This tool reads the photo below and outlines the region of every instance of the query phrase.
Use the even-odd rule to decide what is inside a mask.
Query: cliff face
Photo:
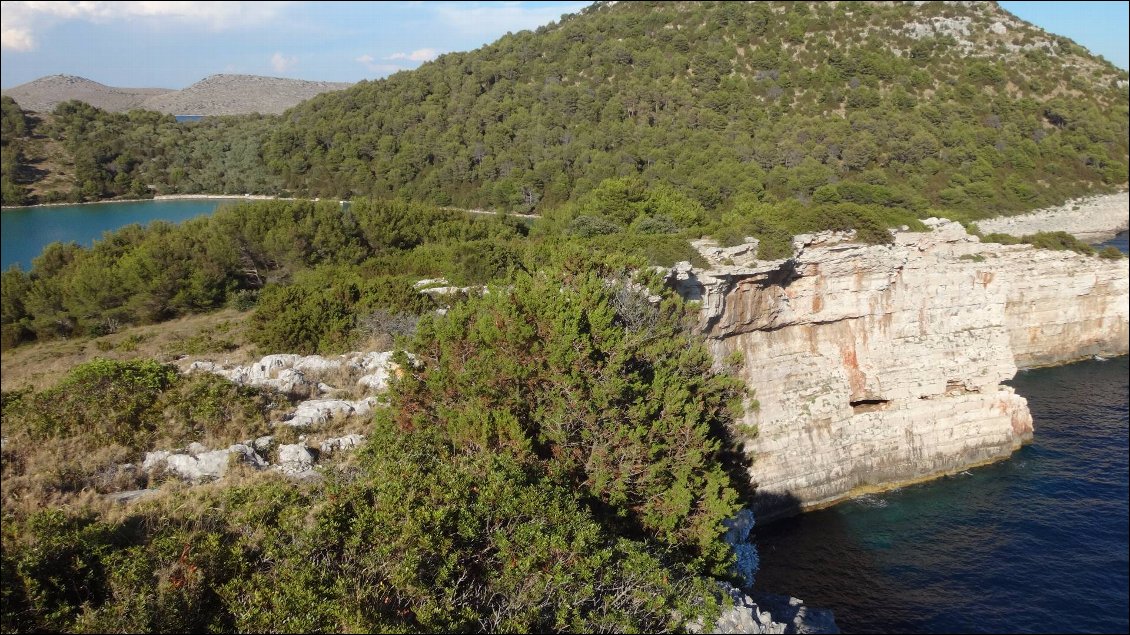
[[[739,263],[696,272],[685,265],[675,270],[673,282],[685,297],[703,300],[702,326],[718,359],[740,349],[744,357],[743,376],[760,405],[746,413],[751,478],[758,490],[758,518],[768,518],[830,503],[860,491],[928,478],[1007,456],[1032,436],[1032,420],[1025,400],[1000,382],[1013,378],[1018,366],[1065,362],[1092,354],[1120,354],[1128,351],[1128,263],[1016,246],[981,244],[956,223],[931,219],[932,232],[896,234],[894,246],[868,246],[847,242],[848,235],[828,234],[798,237],[798,255],[789,261]]]

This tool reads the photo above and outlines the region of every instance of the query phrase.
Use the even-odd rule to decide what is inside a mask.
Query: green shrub
[[[413,346],[421,365],[397,384],[390,396],[401,429],[434,429],[458,449],[502,452],[533,463],[582,492],[598,517],[631,537],[649,536],[703,572],[724,573],[731,553],[720,540],[721,521],[735,511],[736,495],[718,461],[717,428],[730,417],[740,384],[729,377],[713,375],[710,354],[681,329],[685,306],[668,292],[659,306],[649,305],[645,296],[605,282],[614,272],[589,259],[570,256],[551,273],[517,274],[510,291],[497,290],[452,307],[443,319],[422,319]]]
[[[1024,236],[1021,240],[1038,248],[1056,250],[1068,250],[1085,255],[1094,255],[1095,251],[1093,247],[1066,232],[1058,231],[1056,232],[1039,232],[1035,234]]]
[[[431,308],[434,302],[427,295],[419,293],[408,279],[388,276],[365,278],[355,269],[336,267],[323,267],[298,274],[291,285],[269,285],[263,289],[252,317],[252,341],[266,352],[278,352],[338,354],[349,350],[355,341],[358,319],[378,309],[419,314]]]
[[[26,430],[32,437],[41,439],[53,436],[90,435],[92,439],[103,443],[114,442],[133,448],[145,448],[158,424],[158,415],[151,410],[159,395],[174,384],[178,377],[175,367],[148,360],[118,361],[99,358],[74,368],[53,388],[21,400],[20,405],[11,412],[10,420],[5,412],[5,424]]]

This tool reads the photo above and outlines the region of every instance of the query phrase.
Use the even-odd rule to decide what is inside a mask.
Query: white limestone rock
[[[228,368],[211,361],[196,361],[187,366],[185,372],[209,372],[221,375],[238,384],[274,389],[288,394],[307,393],[320,396],[337,389],[323,382],[316,382],[312,378],[342,369],[363,372],[357,383],[362,387],[375,391],[386,390],[389,376],[399,370],[392,361],[393,351],[374,352],[353,352],[334,357],[323,357],[318,355],[302,356],[286,354],[268,355],[252,365]]]
[[[225,449],[210,451],[199,443],[193,443],[183,452],[156,451],[147,453],[142,466],[143,471],[149,472],[161,468],[191,482],[200,482],[222,478],[226,473],[233,457],[246,464],[258,469],[266,468],[269,464],[256,453],[254,449],[244,444],[234,444]]]
[[[718,361],[739,350],[745,361],[740,375],[756,393],[759,409],[748,409],[738,427],[752,431],[744,447],[753,460],[750,475],[758,490],[757,516],[764,521],[786,511],[828,504],[866,488],[879,488],[952,472],[1009,455],[1032,436],[1032,422],[1026,401],[1000,382],[1013,378],[1019,366],[1054,363],[1088,356],[1125,354],[1128,350],[1128,263],[1034,248],[983,243],[946,219],[927,219],[928,232],[895,232],[891,246],[851,243],[852,234],[831,232],[796,237],[793,259],[747,267],[716,267],[703,271],[680,262],[667,279],[683,297],[701,302],[700,324]]]
[[[756,601],[741,590],[725,582],[718,582],[719,586],[733,600],[733,606],[722,613],[710,631],[704,631],[702,621],[697,619],[687,625],[687,630],[692,633],[743,634],[789,634],[794,633],[833,634],[840,633],[831,611],[807,607],[800,599],[759,593]]]
[[[691,241],[691,245],[702,255],[705,260],[713,266],[724,266],[728,265],[747,266],[757,262],[759,242],[756,238],[746,237],[744,244],[728,247],[719,247],[715,241],[708,239],[703,239]]]
[[[290,476],[303,476],[313,472],[315,460],[314,454],[303,443],[280,445],[278,449],[278,458],[276,469]]]
[[[320,444],[320,451],[323,456],[329,456],[337,452],[354,449],[360,446],[365,439],[364,435],[358,434],[351,434],[340,437],[327,439]]]
[[[977,227],[985,234],[1002,233],[1020,237],[1041,232],[1064,231],[1084,241],[1102,241],[1130,228],[1130,192],[1069,200],[1064,205],[1034,211],[1023,215],[1000,217],[977,222]]]
[[[329,399],[318,399],[301,402],[296,409],[282,424],[292,427],[303,428],[323,424],[335,417],[360,416],[358,417],[368,416],[376,402],[375,398],[367,398],[356,401]]]

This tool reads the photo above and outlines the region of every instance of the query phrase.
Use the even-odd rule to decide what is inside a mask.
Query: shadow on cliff
[[[783,519],[799,515],[803,511],[800,499],[790,494],[786,493],[759,492],[754,485],[750,485],[753,492],[751,497],[753,510],[759,526],[763,526]]]
[[[729,476],[733,487],[737,490],[743,505],[751,507],[758,526],[784,518],[802,513],[801,500],[789,494],[759,492],[755,484],[751,480],[750,469],[753,463],[752,458],[744,451],[743,440],[734,433],[730,426],[716,422],[711,433],[723,443],[720,458],[723,467]]]

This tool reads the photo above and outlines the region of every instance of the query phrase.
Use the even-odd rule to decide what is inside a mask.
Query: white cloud
[[[425,62],[435,59],[441,53],[434,48],[424,48],[415,50],[409,53],[400,52],[390,55],[385,59],[394,60],[405,60],[417,62]]]
[[[296,56],[286,56],[279,52],[275,52],[271,58],[271,65],[274,71],[278,73],[283,73],[292,68],[297,64],[298,60]]]
[[[3,24],[2,48],[23,51],[30,50],[36,47],[36,32],[60,22],[78,20],[97,23],[122,22],[136,20],[198,26],[213,30],[223,30],[248,25],[257,26],[274,19],[289,2],[258,2],[172,1],[168,2],[148,1],[127,1],[117,2],[95,1],[4,1],[0,13]]]
[[[18,51],[29,51],[35,49],[35,41],[30,31],[25,28],[11,28],[5,25],[0,32],[0,48]]]

